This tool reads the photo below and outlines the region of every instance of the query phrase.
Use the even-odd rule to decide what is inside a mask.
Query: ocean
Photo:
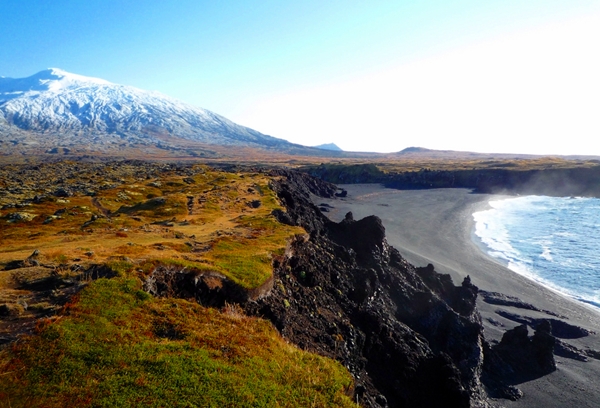
[[[474,213],[475,233],[487,248],[489,254],[503,263],[510,269],[575,299],[600,308],[600,199],[595,198],[531,196],[519,197],[490,201],[490,209]]]

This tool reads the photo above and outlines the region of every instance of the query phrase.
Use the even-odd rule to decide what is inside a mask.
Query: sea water
[[[475,233],[488,249],[489,254],[507,265],[510,269],[574,298],[600,308],[600,199],[590,198],[530,196],[490,201],[490,209],[472,214],[475,221]]]

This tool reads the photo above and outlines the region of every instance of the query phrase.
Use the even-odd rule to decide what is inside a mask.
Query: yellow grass
[[[290,237],[305,231],[276,223],[270,213],[279,206],[266,176],[259,174],[236,174],[209,170],[197,165],[192,177],[166,173],[152,180],[126,180],[117,187],[98,191],[95,197],[77,195],[63,199],[56,198],[26,207],[27,212],[37,215],[32,221],[8,222],[8,215],[16,210],[8,209],[0,212],[0,265],[13,260],[24,259],[36,249],[40,251],[39,261],[51,264],[88,263],[102,263],[112,258],[126,256],[134,263],[152,259],[191,259],[212,264],[218,270],[246,287],[255,287],[268,278],[272,253],[281,251]],[[268,228],[247,222],[248,216],[267,221]],[[258,199],[262,205],[254,209],[247,203]],[[243,249],[230,254],[226,253],[232,245]]]

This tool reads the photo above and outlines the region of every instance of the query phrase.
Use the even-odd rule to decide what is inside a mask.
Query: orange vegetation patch
[[[285,247],[287,239],[303,230],[279,224],[270,213],[280,207],[273,192],[269,187],[269,177],[259,173],[231,173],[213,170],[201,165],[189,166],[182,170],[149,171],[145,175],[127,164],[114,164],[86,173],[86,165],[79,164],[77,177],[73,176],[73,184],[57,185],[51,170],[36,174],[28,188],[35,197],[28,197],[24,194],[1,197],[0,203],[11,203],[21,208],[5,208],[0,211],[0,266],[14,260],[24,259],[38,249],[40,262],[51,265],[102,263],[119,256],[126,257],[134,264],[149,259],[179,260],[212,264],[217,270],[246,287],[258,286],[268,278],[270,273],[271,254],[280,252]],[[81,180],[88,180],[94,188],[75,188]],[[51,189],[62,190],[62,195],[43,193]]]

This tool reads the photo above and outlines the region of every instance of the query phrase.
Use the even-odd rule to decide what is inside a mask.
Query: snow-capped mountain
[[[170,138],[182,139],[205,144],[283,149],[300,147],[284,140],[265,135],[237,124],[213,112],[187,104],[159,93],[141,90],[134,87],[114,84],[101,79],[72,74],[56,68],[50,68],[27,78],[16,79],[0,77],[0,139],[28,133],[38,135],[33,141],[30,137],[26,143],[47,146],[50,140],[66,145],[80,144],[99,145],[114,143],[143,144],[169,143]]]

